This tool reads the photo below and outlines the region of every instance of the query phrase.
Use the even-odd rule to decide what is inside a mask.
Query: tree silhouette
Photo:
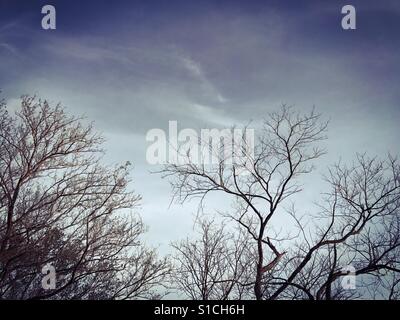
[[[248,267],[252,269],[252,281],[241,284],[246,287],[252,286],[255,299],[344,299],[366,294],[369,289],[374,296],[380,291],[383,298],[398,298],[400,243],[400,168],[397,160],[390,156],[385,160],[358,155],[353,165],[348,167],[341,163],[331,168],[327,181],[331,189],[325,196],[318,210],[313,215],[301,214],[294,207],[289,210],[283,205],[301,191],[300,178],[313,170],[313,162],[325,153],[319,143],[326,138],[325,133],[328,123],[321,120],[321,116],[313,111],[308,114],[301,114],[284,105],[279,112],[269,114],[259,135],[254,154],[246,153],[245,138],[232,150],[239,155],[233,165],[227,162],[223,142],[214,153],[218,160],[216,165],[197,164],[189,159],[181,164],[168,163],[162,171],[170,180],[174,195],[179,202],[194,198],[200,198],[200,208],[211,192],[225,194],[233,200],[235,210],[224,214],[244,229],[249,234],[255,253],[254,263]],[[357,277],[357,291],[344,289],[340,282],[348,275],[345,266],[352,266]],[[274,217],[286,218],[284,234],[276,231]],[[293,236],[296,227],[299,231]]]
[[[158,259],[154,250],[146,248],[139,238],[146,229],[138,216],[134,211],[141,198],[127,189],[130,180],[128,174],[129,164],[107,167],[101,164],[103,138],[95,133],[91,125],[83,125],[82,119],[68,116],[60,105],[51,108],[48,102],[24,95],[21,99],[21,107],[14,115],[10,115],[4,102],[0,105],[0,299],[34,299],[57,298],[80,299],[121,299],[154,297],[155,289],[170,270],[167,261]],[[41,284],[43,267],[50,264],[56,269],[56,289],[44,290]]]
[[[180,242],[172,244],[177,253],[173,255],[174,267],[173,282],[180,293],[185,294],[192,299],[197,300],[214,300],[241,299],[248,296],[248,289],[242,284],[248,281],[254,255],[249,246],[249,242],[248,235],[240,231],[238,233],[226,231],[223,224],[219,224],[213,220],[202,219],[196,222],[198,237],[192,237]]]

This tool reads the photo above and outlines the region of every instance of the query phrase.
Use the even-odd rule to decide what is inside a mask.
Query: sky
[[[134,164],[132,186],[143,198],[140,213],[149,228],[146,240],[164,252],[168,252],[170,242],[184,238],[192,229],[197,203],[170,204],[172,193],[168,182],[152,172],[158,169],[146,162],[146,133],[153,128],[167,129],[169,121],[178,121],[179,128],[224,128],[258,121],[284,103],[306,112],[314,106],[330,123],[326,147],[329,153],[319,161],[315,175],[307,178],[299,206],[306,210],[321,191],[320,174],[339,159],[353,159],[356,151],[372,155],[399,154],[400,86],[400,2],[396,0],[374,1],[365,0],[331,1],[148,1],[66,1],[0,0],[0,95],[13,108],[22,94],[35,94],[54,103],[60,102],[74,115],[85,115],[105,137],[107,153],[105,160],[111,163],[130,161]],[[346,3],[356,7],[357,30],[343,30],[341,26],[341,9]],[[41,29],[42,5],[55,5],[57,30]],[[219,196],[209,201],[208,214],[230,205],[229,200]]]

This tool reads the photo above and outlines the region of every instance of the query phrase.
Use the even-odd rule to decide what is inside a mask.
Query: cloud
[[[203,80],[204,78],[203,72],[200,65],[192,60],[186,57],[183,57],[182,60],[184,67],[195,77],[199,78]]]
[[[197,104],[191,104],[190,112],[198,119],[207,124],[213,124],[219,127],[228,128],[238,123],[238,119],[235,119],[225,113],[225,111],[214,107]]]
[[[0,51],[1,49],[2,48],[10,53],[14,54],[12,55],[17,55],[19,54],[17,50],[11,45],[3,42],[1,43],[0,44]]]
[[[188,1],[184,8],[168,7],[168,12],[138,7],[137,2],[130,2],[123,14],[116,9],[114,13],[85,10],[71,10],[75,15],[69,25],[60,24],[54,34],[27,27],[20,20],[13,18],[0,27],[0,85],[6,98],[13,98],[25,93],[36,94],[55,103],[61,101],[73,115],[85,114],[111,140],[108,146],[113,161],[124,161],[131,157],[133,163],[140,163],[134,172],[143,182],[139,190],[151,204],[142,214],[157,219],[169,205],[169,187],[164,184],[156,194],[164,200],[161,206],[154,197],[156,187],[162,184],[158,176],[147,174],[150,169],[144,161],[146,132],[152,128],[167,128],[169,120],[177,120],[181,128],[202,128],[229,127],[252,120],[260,120],[282,103],[294,104],[301,111],[309,110],[314,103],[318,111],[331,118],[328,145],[331,152],[320,165],[324,167],[339,156],[352,156],[356,149],[381,154],[388,150],[399,151],[398,143],[400,115],[399,67],[400,39],[397,34],[399,20],[384,21],[381,14],[374,20],[369,20],[372,9],[395,15],[399,13],[399,1],[390,1],[388,7],[377,2],[358,2],[360,28],[355,33],[344,33],[340,28],[340,11],[337,4],[317,2],[293,5],[281,2],[221,6],[196,4],[196,11]],[[181,212],[190,211],[194,206],[187,208],[172,208]],[[312,187],[310,198],[319,191],[317,187]],[[171,218],[165,214],[159,225]],[[215,201],[216,208],[222,202]]]
[[[184,67],[189,73],[192,77],[198,80],[200,84],[200,87],[204,90],[205,94],[209,96],[211,99],[215,99],[215,101],[221,104],[229,102],[228,100],[216,87],[211,80],[207,78],[199,62],[195,62],[194,60],[187,57],[181,57],[182,62]]]

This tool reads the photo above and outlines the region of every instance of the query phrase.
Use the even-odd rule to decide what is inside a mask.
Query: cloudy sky
[[[0,0],[0,90],[11,107],[17,104],[20,94],[36,94],[55,103],[61,101],[73,115],[86,115],[107,138],[107,162],[130,161],[134,163],[133,186],[143,197],[141,212],[144,220],[150,227],[147,240],[166,252],[170,241],[182,238],[191,230],[196,203],[170,206],[171,192],[167,181],[149,172],[157,169],[146,163],[146,132],[153,128],[167,128],[169,120],[177,120],[180,128],[221,128],[258,120],[284,103],[296,106],[300,110],[309,111],[314,104],[318,111],[331,120],[329,129],[328,154],[318,165],[317,175],[340,157],[351,159],[356,151],[377,155],[389,152],[399,155],[400,87],[400,4],[399,0],[371,1],[268,1],[115,1],[89,0],[77,2],[67,1]],[[341,7],[350,3],[357,9],[357,30],[341,29]],[[57,14],[57,30],[41,29],[41,7],[46,4],[55,5]],[[301,205],[307,206],[319,191],[318,182],[311,177]],[[213,200],[213,207],[227,206],[224,199]]]

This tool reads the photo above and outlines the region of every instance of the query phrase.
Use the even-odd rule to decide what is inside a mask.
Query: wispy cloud
[[[194,60],[187,57],[180,57],[184,67],[190,74],[192,76],[198,80],[203,90],[211,96],[219,103],[225,103],[229,101],[216,87],[207,77],[204,72],[199,62],[194,61]]]
[[[4,42],[1,42],[0,45],[0,49],[2,48],[7,51],[15,55],[18,55],[18,52],[16,48],[9,44]]]
[[[400,83],[398,19],[387,21],[362,14],[371,15],[372,10],[394,16],[400,12],[399,0],[389,0],[383,4],[377,1],[354,0],[358,13],[359,29],[355,32],[343,32],[340,28],[340,9],[334,1],[328,3],[312,1],[307,4],[284,1],[243,2],[239,5],[215,6],[204,2],[188,3],[177,8],[171,2],[162,11],[149,2],[125,1],[126,9],[121,19],[121,11],[72,10],[68,13],[69,1],[64,1],[63,19],[55,32],[40,31],[37,20],[30,25],[13,16],[0,23],[0,86],[6,98],[32,93],[56,102],[61,101],[74,114],[84,114],[112,139],[110,149],[115,161],[131,158],[132,162],[144,164],[134,174],[141,174],[141,191],[152,203],[155,187],[161,185],[158,177],[145,175],[148,169],[144,163],[145,147],[144,135],[150,128],[167,128],[169,120],[177,120],[180,126],[188,128],[226,127],[259,119],[283,102],[294,104],[300,109],[316,105],[319,112],[332,117],[329,142],[335,157],[367,147],[370,152],[383,152],[388,149],[398,150]],[[158,202],[144,213],[159,219],[162,205]],[[168,208],[169,189],[166,185],[157,195]],[[85,1],[85,6],[99,9],[98,1]],[[33,11],[27,14],[37,18],[39,11]],[[13,4],[23,7],[19,1],[9,1]],[[11,100],[10,104],[15,106],[18,100]]]

